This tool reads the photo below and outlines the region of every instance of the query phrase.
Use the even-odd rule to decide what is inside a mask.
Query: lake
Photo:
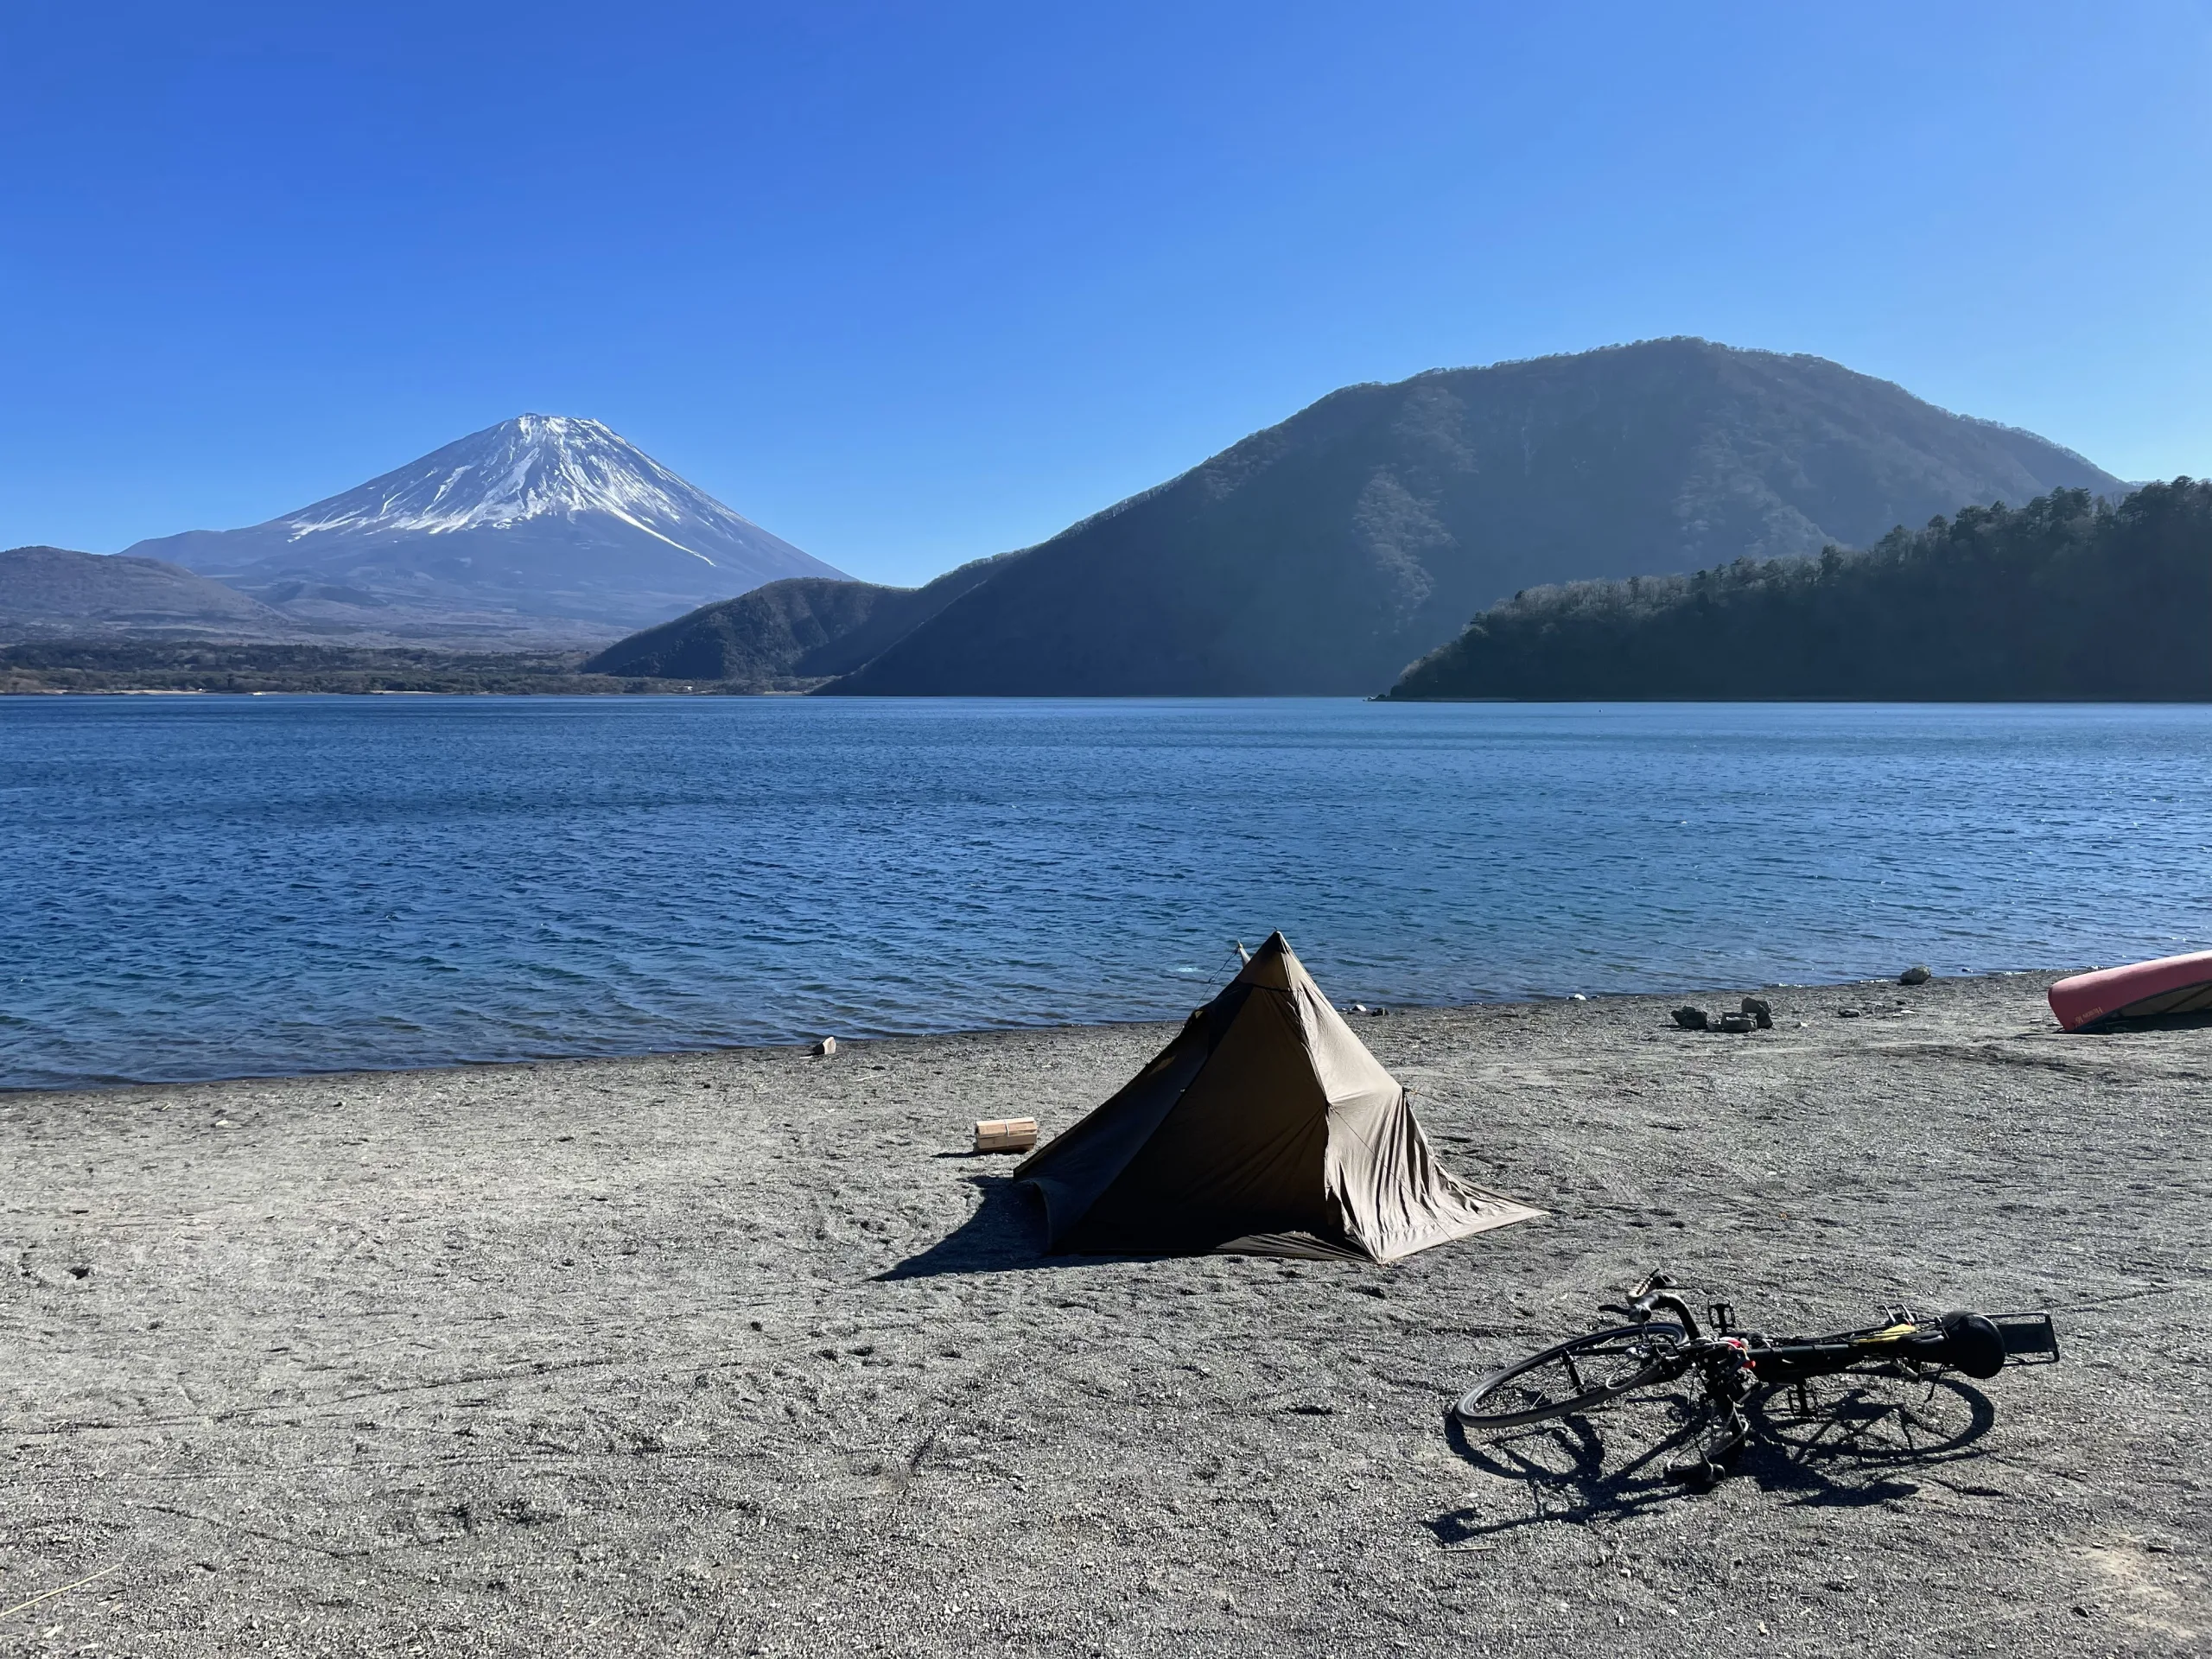
[[[1345,701],[981,702],[703,698],[0,698],[0,1087],[210,1077],[1182,1015],[1234,970],[1232,943],[1281,928],[1337,1000],[1402,1003],[1848,980],[1927,961],[1941,974],[2105,963],[2212,945],[2212,708],[1389,704]]]

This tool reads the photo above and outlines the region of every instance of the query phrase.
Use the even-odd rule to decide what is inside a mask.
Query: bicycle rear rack
[[[2060,1359],[2060,1351],[2051,1314],[2045,1313],[1999,1314],[1989,1316],[2003,1338],[2007,1363],[2025,1365],[2054,1363]]]

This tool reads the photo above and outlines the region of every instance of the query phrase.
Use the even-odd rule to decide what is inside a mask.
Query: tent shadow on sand
[[[1042,1202],[1033,1188],[1017,1185],[1010,1174],[978,1174],[964,1178],[978,1194],[978,1207],[964,1224],[933,1244],[873,1277],[878,1281],[945,1275],[1063,1268],[1145,1258],[1127,1255],[1047,1255],[1046,1217]]]

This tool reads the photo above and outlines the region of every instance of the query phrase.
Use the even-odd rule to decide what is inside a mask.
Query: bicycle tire
[[[1586,1411],[1648,1385],[1682,1374],[1674,1353],[1653,1351],[1654,1342],[1675,1349],[1688,1339],[1682,1325],[1667,1320],[1593,1332],[1549,1347],[1483,1377],[1454,1404],[1453,1415],[1465,1428],[1488,1432],[1554,1421]],[[1517,1385],[1525,1389],[1528,1379],[1552,1367],[1568,1381],[1569,1391],[1558,1397],[1524,1406],[1510,1406]],[[1583,1362],[1605,1365],[1603,1380],[1593,1382],[1580,1373]]]

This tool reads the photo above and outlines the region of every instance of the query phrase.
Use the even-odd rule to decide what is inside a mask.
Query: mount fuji
[[[426,638],[512,634],[575,640],[615,636],[788,576],[842,577],[842,573],[768,532],[657,463],[599,421],[529,413],[478,432],[346,492],[250,529],[185,533],[136,543],[126,553],[167,560],[223,582],[310,626]]]

